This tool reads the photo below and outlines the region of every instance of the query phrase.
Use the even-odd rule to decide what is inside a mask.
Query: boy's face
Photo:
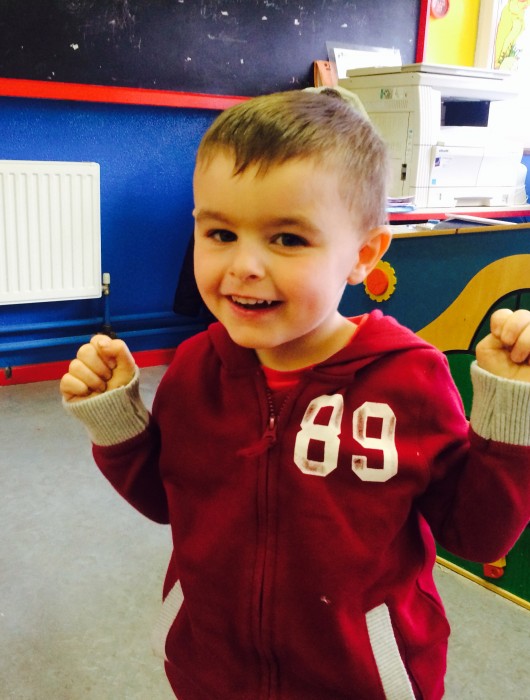
[[[195,221],[195,274],[201,296],[212,313],[226,328],[233,341],[242,346],[255,349],[262,364],[279,369],[292,369],[323,360],[339,349],[335,344],[352,326],[336,311],[346,284],[360,282],[377,262],[388,246],[389,236],[385,227],[370,233],[368,239],[357,230],[353,216],[340,194],[339,176],[330,169],[319,168],[312,160],[293,160],[270,168],[263,174],[257,174],[257,167],[251,166],[240,175],[233,175],[234,159],[225,153],[217,153],[205,164],[199,164],[194,175]]]

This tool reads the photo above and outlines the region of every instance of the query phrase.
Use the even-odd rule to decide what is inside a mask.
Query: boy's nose
[[[265,273],[265,267],[263,259],[256,247],[248,245],[240,245],[234,253],[229,268],[229,274],[240,279],[255,279],[262,278]]]

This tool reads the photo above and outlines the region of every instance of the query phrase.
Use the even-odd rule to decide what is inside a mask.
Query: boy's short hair
[[[388,157],[385,145],[369,121],[342,98],[339,92],[331,89],[316,93],[306,91],[289,91],[260,96],[238,104],[221,113],[206,132],[200,144],[197,156],[198,168],[220,151],[230,151],[235,157],[234,175],[241,173],[250,165],[257,165],[259,174],[265,172],[269,167],[279,165],[289,160],[306,158],[336,170],[341,182],[340,191],[364,233],[386,222],[386,199],[388,179]]]

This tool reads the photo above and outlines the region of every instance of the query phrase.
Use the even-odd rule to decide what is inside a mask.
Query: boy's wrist
[[[85,426],[93,443],[102,446],[107,446],[118,444],[136,436],[145,430],[149,422],[149,413],[140,396],[139,387],[139,371],[137,367],[131,381],[126,385],[85,400],[73,402],[62,402],[68,413],[82,422]]]
[[[475,361],[471,367],[471,377],[473,385],[473,400],[470,421],[475,433],[486,439],[522,446],[530,446],[530,383],[503,378],[495,375],[482,368]]]

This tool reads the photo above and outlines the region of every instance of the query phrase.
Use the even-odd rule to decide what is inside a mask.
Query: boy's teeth
[[[232,300],[237,303],[245,305],[253,305],[264,304],[271,305],[272,303],[271,301],[256,299],[244,298],[236,296],[232,296]]]

